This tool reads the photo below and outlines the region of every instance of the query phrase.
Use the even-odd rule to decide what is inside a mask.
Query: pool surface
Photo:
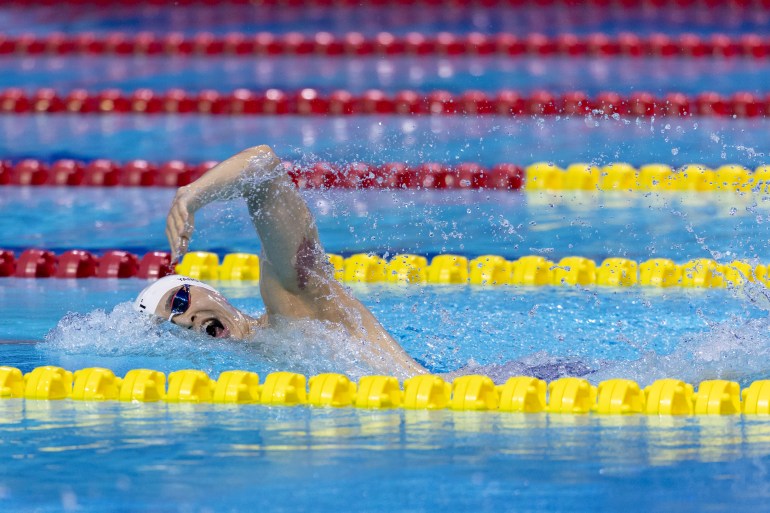
[[[1,400],[0,410],[0,512],[36,512],[466,511],[577,512],[755,512],[769,509],[770,419],[759,415],[588,415],[244,405]],[[752,169],[768,163],[768,118],[551,116],[268,116],[19,114],[0,113],[0,159],[15,162],[28,157],[48,162],[63,158],[200,162],[223,159],[244,148],[265,142],[284,159],[306,166],[319,162],[482,164],[591,163],[742,165]],[[350,284],[351,290],[415,359],[433,373],[478,372],[501,382],[516,374],[551,380],[578,375],[593,383],[625,377],[645,386],[661,378],[678,378],[694,385],[713,378],[735,381],[742,386],[770,377],[770,293],[760,284],[713,289],[544,286]],[[304,191],[327,252],[339,254],[502,256],[511,261],[523,256],[649,259],[668,258],[679,264],[697,258],[770,265],[770,197],[763,193],[605,193],[324,189]],[[671,92],[767,95],[770,58],[497,56],[214,56],[0,55],[0,88],[101,90],[252,89],[384,90],[516,91],[652,93],[660,98]],[[99,366],[123,376],[131,369],[203,370],[213,378],[232,369],[257,372],[262,380],[271,372],[342,373],[352,378],[397,372],[385,362],[367,367],[347,333],[314,320],[278,324],[246,342],[214,340],[136,314],[129,304],[148,282],[138,279],[33,279],[0,277],[0,364],[27,372],[47,364],[74,370]],[[181,33],[348,33],[439,34],[602,34],[741,36],[768,33],[770,10],[759,6],[669,6],[473,5],[247,6],[226,2],[215,5],[94,5],[63,2],[55,6],[0,5],[2,35]],[[1,185],[0,190],[0,248],[20,253],[27,249],[149,252],[169,249],[163,231],[173,188],[26,187]],[[191,248],[218,254],[260,251],[243,203],[213,204],[199,214]],[[225,296],[249,314],[265,309],[256,282],[216,282]]]

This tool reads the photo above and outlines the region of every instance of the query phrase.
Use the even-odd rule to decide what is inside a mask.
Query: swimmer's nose
[[[173,318],[172,323],[184,328],[188,329],[192,329],[194,325],[195,315],[189,321],[183,316],[185,315],[181,315]]]

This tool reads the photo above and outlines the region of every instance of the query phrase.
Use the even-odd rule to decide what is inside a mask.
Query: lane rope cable
[[[72,372],[56,366],[37,367],[25,375],[15,367],[0,366],[0,399],[100,401],[194,403],[259,404],[273,406],[354,407],[368,409],[394,409],[480,411],[516,413],[586,414],[715,415],[770,415],[770,380],[757,380],[742,390],[737,382],[725,380],[701,381],[696,392],[692,385],[676,379],[660,379],[643,388],[634,381],[626,379],[609,379],[595,386],[583,378],[565,377],[549,382],[527,376],[510,377],[503,385],[497,385],[486,375],[468,375],[455,378],[450,383],[435,375],[418,375],[401,382],[393,376],[363,376],[356,382],[341,374],[327,373],[308,377],[290,372],[272,372],[261,383],[258,373],[238,370],[224,371],[214,381],[202,370],[179,370],[166,374],[150,369],[132,369],[122,379],[108,369],[99,367],[82,369]]]
[[[600,261],[578,256],[568,256],[554,262],[541,255],[529,255],[510,260],[498,255],[484,255],[473,257],[454,254],[440,254],[430,258],[413,254],[397,254],[387,258],[369,253],[356,253],[346,257],[336,254],[328,254],[328,260],[335,279],[345,283],[372,283],[507,286],[541,287],[546,286],[563,286],[720,288],[744,286],[747,282],[770,286],[770,265],[739,260],[720,262],[706,258],[694,258],[680,264],[665,258],[653,258],[640,262],[628,258],[612,256]],[[17,258],[13,251],[0,248],[0,277],[33,278],[129,278],[156,279],[174,272],[205,281],[258,281],[260,277],[260,260],[258,255],[249,253],[227,253],[221,261],[217,253],[202,251],[188,252],[179,264],[173,267],[170,253],[162,251],[149,251],[141,257],[129,251],[108,249],[99,256],[89,251],[76,249],[66,251],[58,255],[46,249],[31,248],[23,251]]]
[[[739,118],[766,117],[770,112],[770,93],[737,92],[729,95],[707,92],[691,95],[672,91],[660,97],[646,92],[633,92],[627,95],[615,92],[602,92],[592,96],[579,91],[560,93],[539,90],[526,93],[513,90],[502,90],[492,93],[474,90],[456,93],[440,90],[425,92],[406,90],[391,92],[368,90],[359,94],[344,90],[337,90],[326,93],[311,88],[289,91],[270,89],[259,91],[240,89],[228,92],[207,89],[200,91],[139,89],[129,93],[115,88],[95,92],[78,88],[65,93],[49,88],[30,91],[20,88],[0,89],[0,114],[120,114],[149,115],[172,114],[198,114],[222,116],[291,115],[311,116],[318,115],[457,115],[480,116],[533,116],[660,117],[688,117],[693,116]]]

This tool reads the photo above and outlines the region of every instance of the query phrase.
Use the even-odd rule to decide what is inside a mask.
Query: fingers
[[[172,258],[173,262],[177,262],[187,251],[189,247],[189,242],[194,229],[194,218],[189,213],[183,202],[176,197],[168,214],[165,232],[172,252]]]

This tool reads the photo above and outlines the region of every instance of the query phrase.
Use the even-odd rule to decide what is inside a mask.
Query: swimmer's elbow
[[[269,145],[264,144],[245,149],[241,153],[241,155],[247,158],[262,156],[269,156],[274,158],[278,158],[277,157],[273,150]]]

